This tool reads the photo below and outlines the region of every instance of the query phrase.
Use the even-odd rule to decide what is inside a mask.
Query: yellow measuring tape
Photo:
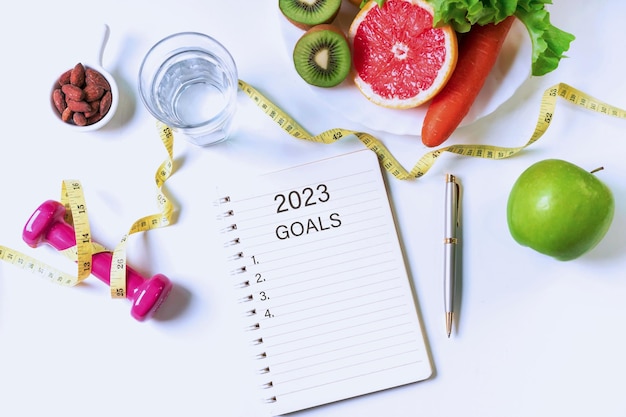
[[[72,258],[75,253],[78,268],[76,282],[80,282],[91,274],[91,267],[92,253],[90,228],[87,215],[87,209],[82,187],[79,181],[75,180],[64,180],[62,184],[61,202],[66,208],[65,221],[74,225],[75,239],[76,243],[76,251],[64,250],[66,256]]]
[[[552,120],[557,100],[560,97],[586,109],[614,117],[626,119],[626,111],[596,99],[569,85],[560,83],[546,89],[542,97],[539,115],[533,134],[525,145],[518,147],[502,147],[487,145],[453,145],[436,149],[422,156],[411,171],[407,171],[393,156],[381,141],[368,133],[339,128],[331,129],[316,135],[311,134],[286,113],[257,90],[240,79],[239,87],[273,120],[292,136],[296,138],[320,143],[329,144],[348,136],[354,135],[366,146],[377,154],[382,166],[395,177],[402,180],[419,178],[427,172],[444,152],[450,152],[458,155],[491,159],[503,159],[514,155],[538,140],[547,130]],[[91,274],[91,256],[96,253],[106,251],[104,247],[92,242],[83,191],[80,182],[76,180],[64,180],[63,184],[61,200],[66,207],[66,221],[74,226],[77,245],[62,252],[78,264],[78,273],[74,276],[60,271],[19,252],[0,245],[0,259],[63,285],[75,285]],[[156,122],[160,137],[168,154],[168,158],[159,166],[156,175],[158,213],[140,218],[130,228],[113,251],[110,282],[112,298],[122,298],[126,296],[126,246],[129,236],[137,232],[146,231],[171,224],[174,206],[162,191],[163,185],[173,172],[173,135],[171,129],[160,122]]]
[[[87,208],[81,183],[77,180],[64,180],[62,184],[61,203],[65,206],[66,210],[64,219],[68,224],[73,225],[75,237],[76,245],[61,251],[68,258],[77,263],[78,271],[76,277],[68,276],[64,281],[66,285],[75,285],[91,275],[92,255],[107,250],[103,246],[91,241],[90,227],[87,212]]]
[[[91,241],[91,235],[83,189],[79,180],[64,180],[62,184],[61,201],[66,207],[65,221],[74,226],[76,245],[63,251],[66,256],[77,263],[78,271],[76,275],[68,274],[41,262],[20,252],[4,246],[0,246],[0,259],[49,279],[61,285],[73,286],[79,283],[91,273],[91,255],[108,250],[104,247]],[[171,129],[158,121],[157,126],[159,134],[168,154],[168,158],[159,166],[155,176],[157,188],[157,204],[159,208],[159,213],[141,218],[134,223],[118,244],[113,252],[110,280],[112,298],[121,298],[126,297],[126,244],[129,236],[135,233],[165,226],[171,224],[174,207],[162,190],[163,185],[173,172],[173,135]]]
[[[366,146],[371,150],[376,153],[383,167],[395,177],[402,180],[419,178],[425,174],[434,164],[438,157],[445,152],[449,152],[464,156],[478,157],[488,159],[503,159],[514,155],[538,140],[546,131],[552,120],[557,100],[560,97],[589,110],[620,118],[626,118],[626,111],[598,100],[564,83],[557,84],[545,90],[541,102],[540,111],[535,129],[527,143],[519,147],[502,147],[487,145],[453,145],[436,149],[427,153],[421,157],[411,171],[407,171],[394,157],[381,141],[368,133],[339,128],[330,129],[317,135],[312,135],[293,119],[257,90],[243,81],[239,80],[239,87],[271,118],[293,137],[305,140],[327,144],[333,143],[347,136],[354,135]]]
[[[157,188],[157,204],[159,208],[158,213],[143,217],[134,222],[127,234],[125,234],[113,252],[110,281],[110,290],[112,298],[121,298],[126,297],[126,245],[129,236],[135,233],[166,226],[171,224],[174,207],[170,200],[165,195],[162,189],[163,185],[173,172],[173,135],[171,129],[161,122],[157,122],[160,137],[168,153],[168,158],[158,167],[155,177]]]

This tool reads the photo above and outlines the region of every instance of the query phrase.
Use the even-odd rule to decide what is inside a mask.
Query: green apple
[[[509,230],[513,238],[520,244],[563,261],[575,259],[595,247],[603,239],[611,224],[614,213],[614,200],[611,190],[593,174],[569,162],[557,159],[547,159],[534,164],[522,173],[512,187],[507,203],[507,219]]]

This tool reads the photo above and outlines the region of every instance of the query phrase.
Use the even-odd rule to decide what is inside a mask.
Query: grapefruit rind
[[[458,55],[458,49],[456,33],[451,26],[432,28],[433,8],[422,0],[387,0],[382,9],[373,11],[382,19],[390,20],[390,16],[384,16],[390,13],[389,3],[397,3],[394,7],[404,2],[422,9],[428,12],[430,21],[428,29],[438,38],[442,38],[439,48],[443,47],[445,55],[438,70],[432,81],[416,79],[410,76],[406,62],[400,62],[416,54],[411,53],[410,47],[397,36],[399,25],[406,24],[408,17],[402,14],[405,19],[391,18],[396,27],[380,26],[380,22],[369,21],[362,27],[363,23],[372,10],[379,7],[375,0],[370,0],[358,13],[350,26],[348,36],[354,59],[359,53],[359,43],[363,38],[359,30],[367,30],[372,33],[372,22],[381,32],[378,38],[388,48],[375,56],[371,55],[371,59],[377,59],[384,55],[388,58],[392,56],[396,62],[390,62],[388,68],[378,68],[376,74],[368,74],[361,72],[357,61],[353,61],[354,73],[354,83],[363,95],[372,102],[380,106],[397,109],[414,108],[428,101],[438,93],[446,84],[455,68]],[[409,96],[400,92],[406,84],[422,84],[417,92]],[[373,81],[382,83],[381,80],[387,80],[386,84],[377,88],[372,87]],[[417,54],[417,58],[427,59],[429,57]],[[415,67],[416,61],[410,64]]]

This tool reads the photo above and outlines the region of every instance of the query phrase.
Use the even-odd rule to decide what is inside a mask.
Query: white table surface
[[[626,121],[591,113],[560,100],[547,135],[513,159],[493,161],[444,154],[424,178],[404,182],[385,174],[435,369],[430,380],[299,413],[301,417],[369,416],[625,416],[626,412],[623,377],[626,372],[624,325],[626,318],[626,166],[624,160]],[[363,148],[354,137],[326,146],[292,139],[240,93],[235,135],[227,142],[211,148],[197,148],[177,136],[174,147],[176,170],[164,188],[179,209],[175,225],[130,236],[128,263],[147,277],[161,272],[171,278],[176,288],[155,319],[141,324],[131,319],[127,300],[110,300],[106,286],[93,277],[73,289],[59,286],[5,263],[0,263],[0,414],[7,416],[255,416],[251,398],[242,390],[244,370],[232,305],[217,249],[221,238],[212,232],[212,186],[226,176],[243,176]],[[240,78],[258,88],[314,133],[335,127],[367,130],[329,110],[296,75],[283,41],[275,1],[126,1],[112,0],[105,3],[13,3],[0,28],[5,54],[1,70],[3,85],[2,215],[0,219],[0,243],[72,272],[66,260],[50,248],[30,249],[20,238],[26,218],[43,200],[60,198],[62,179],[79,179],[84,187],[94,239],[112,248],[137,218],[156,212],[154,173],[166,156],[150,117],[137,96],[137,72],[143,55],[157,40],[178,31],[200,31],[216,37],[231,51],[238,65]],[[616,0],[557,0],[550,8],[554,24],[578,36],[556,72],[529,81],[495,113],[455,132],[449,142],[517,146],[525,143],[533,131],[543,90],[563,81],[614,105],[626,108],[623,69],[626,64],[620,41],[626,3]],[[589,169],[605,166],[599,175],[615,193],[616,209],[613,225],[603,241],[591,252],[573,262],[559,262],[517,245],[506,227],[506,200],[513,181],[530,164],[548,157],[565,159]],[[103,63],[118,79],[124,100],[110,126],[93,133],[72,133],[52,120],[48,100],[50,82],[63,69],[94,57],[99,29],[104,22],[112,28]],[[442,288],[443,180],[445,172],[455,173],[464,184],[463,277],[459,327],[450,340],[445,335]],[[411,168],[426,150],[418,136],[401,136],[369,131],[381,139],[406,168]]]

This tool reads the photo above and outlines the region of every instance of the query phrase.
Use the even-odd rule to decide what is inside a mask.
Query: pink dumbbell
[[[64,205],[57,201],[49,200],[39,206],[31,216],[23,230],[23,239],[30,247],[36,247],[42,242],[46,242],[59,251],[72,247],[76,244],[75,232],[72,226],[65,222],[64,217],[66,210]],[[170,280],[162,274],[158,274],[149,279],[143,277],[131,268],[127,267],[126,281],[127,291],[127,298],[132,301],[131,314],[135,319],[142,321],[152,316],[167,297],[173,287]],[[92,255],[92,274],[106,284],[110,286],[110,271],[113,255],[109,252],[102,252]]]

